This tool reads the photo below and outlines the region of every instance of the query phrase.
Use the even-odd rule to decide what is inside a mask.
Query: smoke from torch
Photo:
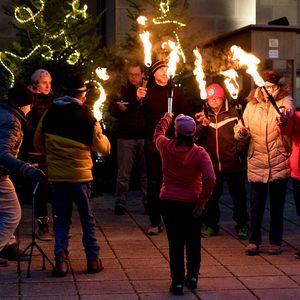
[[[97,121],[100,121],[102,118],[102,106],[106,99],[106,94],[104,89],[102,85],[100,84],[99,83],[99,87],[100,95],[98,99],[97,99],[93,106],[93,114]],[[106,72],[106,68],[102,68],[98,67],[97,69],[96,67],[96,73],[100,80],[107,80],[109,79],[109,75]]]
[[[239,89],[239,85],[237,81],[238,76],[237,72],[233,69],[228,69],[230,70],[223,71],[219,73],[221,74],[225,77],[224,82],[226,86],[228,91],[233,99],[237,99],[238,97]]]

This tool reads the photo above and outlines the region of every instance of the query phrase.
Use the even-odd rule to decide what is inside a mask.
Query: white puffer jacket
[[[277,128],[276,123],[276,118],[278,115],[275,109],[262,93],[260,88],[258,88],[248,96],[248,103],[244,112],[243,117],[246,126],[249,130],[250,136],[250,143],[248,153],[248,178],[249,182],[261,182],[266,183],[276,180],[288,178],[290,176],[289,159],[291,151],[291,141],[290,137],[281,134]],[[295,108],[294,109],[293,99],[289,96],[288,91],[281,86],[279,91],[275,99],[277,105],[285,107],[287,115],[290,117],[294,114]]]

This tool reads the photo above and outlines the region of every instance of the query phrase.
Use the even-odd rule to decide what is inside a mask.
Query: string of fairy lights
[[[47,60],[56,60],[63,59],[65,54],[59,56],[55,56],[53,50],[51,46],[56,40],[62,37],[64,38],[64,46],[62,49],[61,53],[64,53],[63,49],[67,49],[72,51],[66,58],[66,62],[71,65],[73,65],[77,63],[80,57],[80,52],[74,48],[65,33],[64,27],[67,27],[70,19],[76,20],[85,19],[87,18],[87,5],[83,5],[80,9],[80,0],[73,0],[71,5],[72,9],[64,18],[64,25],[59,32],[54,35],[50,35],[46,33],[43,34],[43,38],[40,40],[48,41],[47,43],[39,44],[35,45],[31,51],[25,56],[20,56],[13,53],[9,51],[4,51],[0,52],[0,64],[7,70],[10,75],[10,88],[14,85],[15,80],[15,76],[8,63],[10,58],[21,61],[24,61],[30,58],[38,51],[43,58]],[[42,32],[41,27],[37,24],[42,23],[42,19],[39,21],[39,17],[43,18],[42,13],[45,7],[45,0],[39,0],[39,7],[36,13],[33,13],[32,9],[23,5],[16,7],[14,11],[14,17],[18,22],[22,24],[31,22],[38,32]]]
[[[177,30],[181,28],[186,26],[187,25],[183,23],[176,20],[173,20],[169,18],[170,10],[169,3],[170,5],[169,0],[165,1],[167,2],[161,2],[160,5],[161,16],[156,18],[151,19],[155,25],[160,25],[171,24],[175,25],[176,29],[172,32],[178,46],[178,53],[182,58],[184,64],[186,60],[184,52],[181,45],[179,37],[177,33]]]

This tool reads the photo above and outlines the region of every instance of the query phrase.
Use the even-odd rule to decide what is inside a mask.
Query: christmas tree
[[[97,31],[98,24],[101,18],[101,14],[95,17],[88,14],[87,9],[87,5],[80,3],[80,0],[67,1],[55,0],[25,0],[21,1],[13,1],[9,7],[4,7],[5,13],[13,17],[12,25],[16,28],[18,40],[12,43],[10,51],[4,51],[0,52],[0,86],[7,88],[13,85],[14,81],[17,79],[29,80],[32,73],[35,69],[44,68],[50,72],[53,78],[53,87],[62,81],[63,77],[71,73],[80,73],[87,80],[97,79],[94,70],[99,66],[103,67],[114,59],[114,54],[110,53],[107,49],[100,48],[100,38]]]

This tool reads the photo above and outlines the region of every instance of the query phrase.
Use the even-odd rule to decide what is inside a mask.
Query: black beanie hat
[[[16,82],[14,86],[8,91],[8,100],[14,104],[18,107],[21,107],[26,106],[32,104],[33,100],[33,94],[23,82]]]
[[[163,67],[167,67],[167,63],[161,60],[156,60],[158,61],[153,62],[150,68],[150,74],[153,76],[158,69]]]

